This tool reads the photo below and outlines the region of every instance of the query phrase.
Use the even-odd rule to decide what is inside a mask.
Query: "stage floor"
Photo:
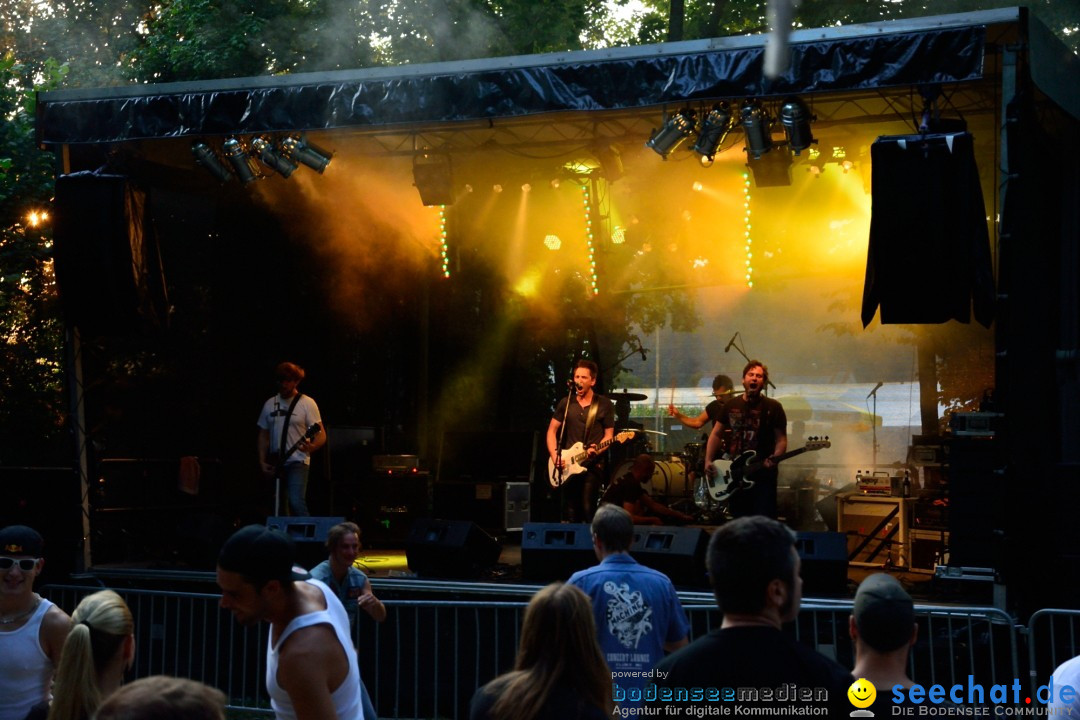
[[[934,573],[924,570],[915,571],[892,568],[864,567],[851,564],[847,570],[847,593],[830,595],[829,599],[852,599],[859,583],[870,574],[883,571],[895,576],[912,596],[916,603],[984,606],[993,604],[993,583],[967,580],[949,580],[935,577]],[[409,570],[406,549],[400,548],[362,549],[355,565],[376,581],[375,587],[392,588],[394,579],[416,579],[416,575]],[[479,579],[485,582],[501,582],[536,585],[522,578],[522,552],[520,544],[504,543],[498,564]],[[685,588],[697,592],[708,591],[708,588]]]

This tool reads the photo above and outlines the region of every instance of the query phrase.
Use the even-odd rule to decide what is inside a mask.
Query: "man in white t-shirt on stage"
[[[306,503],[306,494],[310,465],[310,456],[326,443],[327,435],[318,407],[313,399],[299,392],[298,385],[306,374],[302,367],[290,362],[282,362],[275,368],[279,392],[265,402],[258,420],[257,450],[262,472],[269,477],[277,476],[286,491],[286,514],[294,516],[310,516]]]

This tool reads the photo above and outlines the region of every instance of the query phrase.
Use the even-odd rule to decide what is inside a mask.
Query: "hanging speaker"
[[[54,219],[55,269],[66,320],[88,334],[125,334],[160,326],[167,319],[165,284],[156,239],[146,218],[147,197],[123,176],[81,172],[58,177],[56,184],[56,210]]]

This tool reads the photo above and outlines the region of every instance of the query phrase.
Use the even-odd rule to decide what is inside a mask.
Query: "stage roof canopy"
[[[554,113],[630,112],[722,98],[783,96],[791,94],[825,96],[982,81],[994,72],[991,48],[1019,32],[1030,37],[1032,76],[1038,86],[1071,114],[1080,118],[1080,101],[1062,80],[1076,60],[1052,34],[1020,8],[797,31],[791,35],[791,65],[784,75],[771,82],[763,79],[764,34],[634,47],[368,69],[94,89],[72,89],[42,93],[38,105],[38,137],[43,145],[111,143],[139,140],[317,130],[349,130],[363,132],[400,132],[421,127],[490,124],[496,120]]]

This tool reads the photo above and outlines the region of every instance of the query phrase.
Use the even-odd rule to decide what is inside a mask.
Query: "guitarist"
[[[563,485],[562,495],[563,519],[572,522],[590,522],[596,494],[601,482],[597,445],[613,439],[615,414],[614,405],[608,398],[594,393],[593,388],[597,381],[598,367],[592,360],[582,359],[575,363],[572,384],[572,397],[563,397],[556,405],[546,436],[547,449],[558,473],[562,467],[561,451],[581,442],[587,450],[593,463],[587,470],[570,476]]]
[[[324,425],[311,439],[303,439],[308,428],[317,423],[322,423],[318,407],[314,400],[298,391],[297,386],[305,375],[303,368],[291,362],[282,362],[275,368],[279,392],[265,402],[258,420],[257,452],[262,472],[271,479],[277,472],[286,492],[286,515],[307,516],[306,493],[311,455],[325,444],[327,437]],[[295,451],[287,457],[280,456],[295,445]]]
[[[711,476],[715,473],[712,461],[725,455],[733,459],[748,451],[756,452],[755,461],[764,459],[764,467],[748,478],[754,482],[752,488],[737,491],[730,499],[729,509],[734,517],[753,515],[763,515],[773,518],[777,517],[777,464],[773,459],[787,450],[786,414],[781,403],[764,395],[763,391],[768,383],[768,371],[766,366],[758,360],[750,360],[744,368],[742,381],[745,392],[733,398],[723,407],[710,435],[706,448],[705,463],[706,472]]]

